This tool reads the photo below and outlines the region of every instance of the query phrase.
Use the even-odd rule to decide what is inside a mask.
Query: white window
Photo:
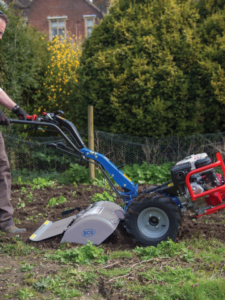
[[[85,28],[85,35],[87,38],[90,34],[91,36],[91,33],[93,29],[93,27],[95,23],[96,15],[84,15],[83,18],[84,18]]]
[[[49,38],[51,41],[54,37],[58,36],[60,38],[65,38],[66,36],[66,24],[67,16],[62,16],[64,17],[49,17],[47,18],[49,22]]]

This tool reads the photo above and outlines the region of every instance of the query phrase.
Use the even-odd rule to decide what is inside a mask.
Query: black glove
[[[18,118],[22,120],[26,120],[26,118],[28,115],[24,110],[19,107],[19,105],[15,105],[12,110],[12,112],[16,114]]]
[[[0,111],[0,125],[7,125],[7,127],[10,123],[8,119],[2,111]]]

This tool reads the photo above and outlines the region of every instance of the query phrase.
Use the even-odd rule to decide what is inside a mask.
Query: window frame
[[[49,40],[51,41],[53,39],[52,28],[52,22],[57,22],[57,35],[59,38],[59,22],[62,21],[64,22],[64,38],[66,38],[66,32],[67,34],[66,26],[67,16],[55,16],[53,17],[47,17],[47,19],[49,23]]]
[[[85,37],[88,37],[88,20],[92,20],[93,22],[93,26],[94,28],[96,17],[96,15],[83,15],[85,30]]]

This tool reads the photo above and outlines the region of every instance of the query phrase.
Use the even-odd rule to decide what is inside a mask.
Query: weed
[[[19,270],[19,271],[24,272],[31,271],[33,268],[33,266],[29,265],[31,264],[26,263],[22,265],[21,266]]]
[[[46,291],[46,289],[49,289],[50,288],[52,279],[49,277],[45,277],[41,278],[38,282],[37,280],[33,285],[33,286],[37,291],[42,293]]]
[[[82,166],[78,164],[71,164],[69,169],[65,171],[64,176],[59,177],[58,180],[59,184],[67,184],[75,182],[77,183],[80,182],[82,183],[90,181],[89,180],[89,170],[84,166]]]
[[[23,202],[22,201],[19,197],[18,201],[20,202],[17,204],[17,207],[18,209],[23,208],[25,207],[25,203]]]
[[[15,224],[21,224],[21,221],[18,219],[14,218],[13,220]]]
[[[114,202],[115,198],[116,198],[116,194],[114,193],[113,192],[112,196],[106,191],[102,192],[104,193],[96,193],[92,196],[90,201],[93,202],[103,201],[107,201]]]
[[[95,178],[91,181],[92,185],[108,189],[110,189],[110,187],[108,183],[105,179],[101,179]]]
[[[151,164],[150,165],[146,162],[144,162],[141,166],[137,164],[133,164],[133,166],[126,165],[123,169],[123,172],[135,182],[141,184],[145,183],[152,184],[160,184],[165,182],[169,180],[171,180],[171,172],[170,174],[171,167],[175,164],[172,162],[168,162],[161,165],[160,166]]]
[[[0,274],[2,274],[7,273],[10,269],[11,268],[7,268],[3,267],[5,268],[0,268]]]
[[[6,253],[7,255],[16,256],[25,256],[34,252],[39,254],[40,250],[39,250],[33,246],[27,245],[22,242],[19,240],[16,239],[20,239],[20,236],[16,236],[12,238],[11,239],[11,243],[0,243],[0,253]]]
[[[35,201],[33,195],[31,191],[26,197],[28,202],[30,202]]]
[[[97,247],[92,244],[92,242],[88,241],[87,245],[84,245],[78,248],[70,249],[65,250],[63,251],[59,249],[54,252],[54,254],[46,255],[46,257],[59,261],[63,263],[67,263],[74,262],[80,264],[90,264],[93,262],[101,263],[101,264],[105,263],[109,259],[107,255],[104,254],[104,250],[101,248]]]
[[[33,286],[37,280],[36,278],[32,277],[28,278],[24,278],[22,282],[23,284],[24,285]]]
[[[81,292],[77,291],[79,290],[73,289],[69,289],[65,287],[61,287],[53,289],[54,294],[55,294],[59,297],[60,297],[61,300],[67,300],[69,298],[81,297],[82,296]]]
[[[47,178],[43,178],[37,177],[39,178],[34,178],[31,184],[31,188],[34,190],[35,188],[40,189],[46,187],[53,187],[55,183],[54,181],[49,181],[49,179]]]
[[[19,290],[18,289],[17,297],[21,300],[31,299],[34,298],[34,294],[33,293],[30,289],[31,288],[23,288]]]
[[[20,193],[21,191],[21,194],[27,193],[27,189],[24,187],[22,187]]]
[[[66,202],[66,198],[62,196],[60,196],[59,199],[55,198],[54,197],[49,200],[48,205],[53,206],[58,205],[62,203]]]
[[[59,249],[66,249],[67,248],[69,244],[66,242],[64,242],[59,245]]]
[[[73,191],[71,192],[73,197],[77,197],[76,192],[77,191]]]
[[[28,273],[27,272],[24,276],[24,279],[26,279],[30,278],[34,276],[34,273],[32,272]]]
[[[98,276],[95,272],[79,271],[78,271],[74,268],[72,268],[68,270],[67,273],[70,276],[74,276],[75,278],[75,284],[78,285],[85,286],[89,284],[93,284],[94,280],[99,277]]]
[[[110,258],[114,259],[119,258],[124,258],[122,257],[127,258],[131,258],[135,255],[133,253],[127,250],[123,250],[125,251],[114,251],[110,254]]]
[[[75,289],[69,289],[68,287],[67,280],[64,280],[60,278],[60,277],[56,275],[55,278],[51,278],[50,276],[44,277],[44,276],[33,284],[34,289],[39,292],[42,293],[46,292],[46,291],[51,289],[51,291],[61,299],[66,299],[76,297],[80,297],[81,295],[81,293]]]
[[[0,232],[0,238],[5,236],[7,234],[5,232],[1,231]]]
[[[143,248],[138,246],[132,251],[137,254],[140,255],[143,260],[147,260],[151,258],[163,256],[166,257],[171,257],[178,256],[179,258],[184,260],[188,262],[192,262],[194,261],[193,256],[193,252],[187,249],[184,242],[179,243],[175,243],[171,240],[167,240],[169,241],[163,241],[155,247],[151,246]]]
[[[130,272],[130,268],[115,268],[113,269],[108,270],[106,269],[100,269],[99,272],[103,275],[107,276],[108,277],[112,277],[110,276],[114,277],[121,276],[128,274]]]

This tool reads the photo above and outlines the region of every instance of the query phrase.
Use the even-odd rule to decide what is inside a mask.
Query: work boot
[[[26,229],[24,228],[18,228],[14,225],[0,229],[0,231],[11,233],[16,234],[22,233],[26,232]]]

